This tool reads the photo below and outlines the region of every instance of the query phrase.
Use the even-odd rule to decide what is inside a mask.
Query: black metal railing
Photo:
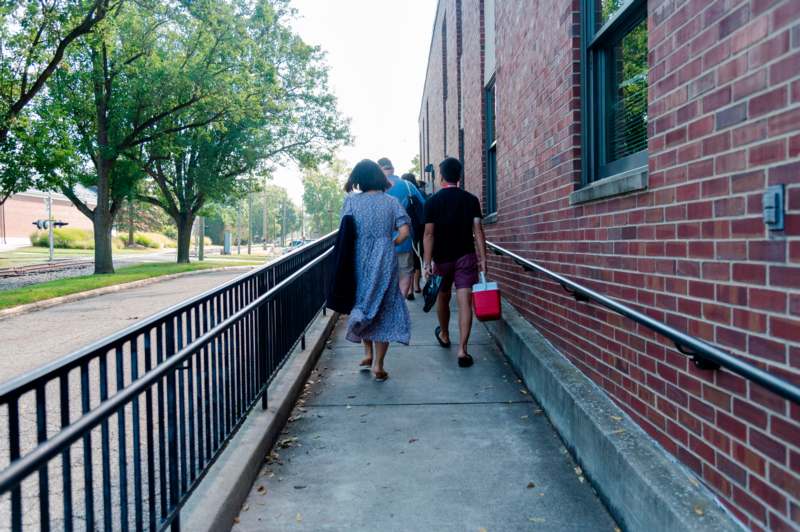
[[[578,301],[585,302],[595,302],[671,340],[680,352],[691,357],[693,362],[701,369],[714,370],[722,367],[751,381],[790,401],[800,404],[800,388],[786,381],[732,355],[714,346],[656,320],[617,301],[579,284],[496,244],[487,241],[488,248],[496,254],[508,257],[525,270],[538,272],[553,280]]]
[[[305,330],[323,306],[335,234],[331,234],[267,265],[158,314],[90,346],[0,386],[0,516],[15,532],[24,528],[110,530],[179,529],[181,507],[251,409],[260,400],[265,408],[267,386],[297,342],[304,342]]]

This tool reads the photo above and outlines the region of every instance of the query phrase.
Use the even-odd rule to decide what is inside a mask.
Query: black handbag
[[[422,292],[424,301],[423,311],[427,313],[435,306],[442,281],[442,275],[432,275],[428,277]]]

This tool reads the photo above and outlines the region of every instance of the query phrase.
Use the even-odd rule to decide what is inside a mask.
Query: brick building
[[[11,196],[0,208],[0,249],[7,247],[11,248],[30,245],[30,236],[36,229],[33,223],[40,219],[47,219],[47,210],[46,203],[47,193],[36,190],[30,190]],[[68,223],[70,227],[74,227],[89,230],[93,229],[92,222],[76,208],[66,196],[58,193],[52,193],[52,215],[54,219]],[[94,208],[96,203],[96,195],[90,190],[81,188],[78,192],[80,197],[85,201],[90,208]]]
[[[488,239],[791,381],[800,383],[800,0],[439,0],[419,118],[421,163],[431,181],[444,155],[461,157],[465,167],[465,188],[483,199]],[[556,284],[521,270],[506,259],[492,258],[490,274],[501,282],[505,297],[569,359],[600,386],[658,442],[703,480],[735,515],[753,530],[800,528],[800,408],[727,371],[699,370],[667,340],[595,305],[577,302]],[[765,223],[763,195],[773,185],[784,185],[784,229]]]

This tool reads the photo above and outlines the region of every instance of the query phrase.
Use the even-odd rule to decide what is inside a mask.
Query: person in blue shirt
[[[398,177],[394,172],[394,168],[392,162],[387,158],[383,157],[377,161],[387,178],[393,185],[386,193],[396,198],[404,209],[408,210],[409,204],[409,198],[413,196],[421,205],[424,205],[425,199],[416,187]],[[413,234],[412,237],[397,245],[395,249],[398,261],[398,267],[400,278],[399,283],[401,292],[404,298],[409,296],[414,268],[413,251],[412,246]]]

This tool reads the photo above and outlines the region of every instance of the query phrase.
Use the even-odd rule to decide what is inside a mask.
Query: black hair
[[[409,172],[402,175],[401,178],[402,179],[411,183],[415,185],[416,187],[417,183],[415,174]]]
[[[453,157],[449,157],[441,161],[439,165],[440,173],[443,179],[449,183],[455,184],[459,182],[462,175],[463,167],[460,161]]]
[[[344,188],[346,192],[352,192],[355,188],[362,192],[366,192],[376,190],[385,191],[393,185],[386,177],[378,164],[373,161],[365,158],[355,165]]]

